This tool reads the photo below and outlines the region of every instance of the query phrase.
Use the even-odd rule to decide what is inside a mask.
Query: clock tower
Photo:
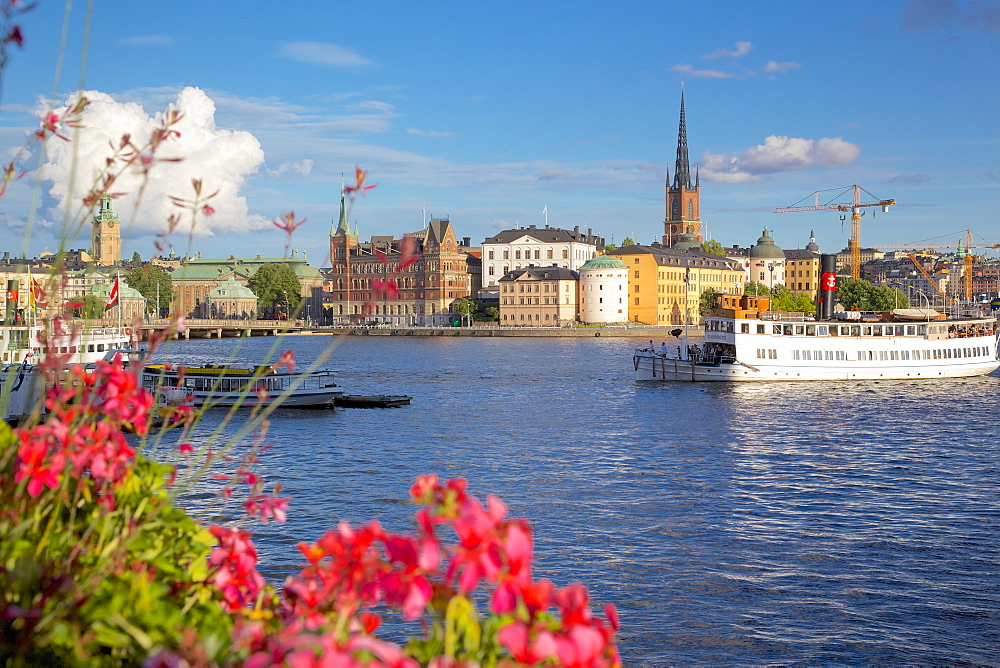
[[[117,265],[121,260],[121,238],[120,221],[111,207],[111,197],[104,196],[100,199],[99,208],[93,219],[92,246],[92,255],[97,265],[106,266]]]

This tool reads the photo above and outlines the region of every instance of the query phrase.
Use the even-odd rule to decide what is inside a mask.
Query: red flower
[[[21,441],[18,451],[20,462],[19,469],[15,476],[15,483],[28,478],[27,492],[32,497],[37,497],[45,485],[55,490],[59,485],[59,474],[63,469],[66,457],[61,453],[56,453],[49,459],[48,454],[49,449],[47,439],[40,438],[34,432],[44,426],[39,426],[34,430],[26,432],[19,430],[18,436]]]

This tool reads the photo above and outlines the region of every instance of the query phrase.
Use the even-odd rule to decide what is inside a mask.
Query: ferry
[[[201,407],[248,407],[277,403],[284,407],[331,407],[336,399],[343,394],[343,389],[335,383],[333,371],[292,372],[276,365],[254,365],[226,364],[189,367],[167,364],[146,364],[142,370],[142,385],[158,399],[160,394],[180,387],[191,397],[193,405]]]
[[[131,348],[138,340],[138,333],[134,334],[131,327],[107,326],[91,327],[75,326],[71,320],[63,331],[48,335],[44,323],[30,324],[10,324],[0,325],[0,364],[38,364],[49,354],[57,355],[67,364],[89,364],[104,359],[108,351]]]
[[[824,285],[834,288],[821,291],[819,309],[815,315],[771,312],[769,297],[716,294],[703,319],[704,337],[700,346],[680,337],[675,345],[654,346],[636,351],[633,358],[636,381],[758,381],[914,379],[968,377],[988,374],[1000,367],[997,318],[979,311],[973,315],[949,316],[932,309],[898,309],[880,313],[834,312],[836,275],[824,268]]]

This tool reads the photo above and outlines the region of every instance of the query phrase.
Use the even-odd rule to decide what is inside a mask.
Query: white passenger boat
[[[829,312],[815,315],[772,313],[768,297],[715,295],[715,304],[704,316],[704,338],[700,345],[679,338],[675,345],[636,350],[633,361],[637,380],[704,381],[875,380],[962,377],[987,374],[999,368],[997,318],[985,315],[953,317],[928,309],[901,309],[875,314],[852,312],[832,313],[836,291],[828,291],[821,301],[829,304]]]
[[[39,364],[49,353],[57,355],[67,364],[88,364],[104,359],[109,350],[128,349],[138,341],[138,336],[133,334],[131,327],[113,326],[85,327],[81,324],[76,326],[71,320],[62,330],[48,335],[44,323],[0,325],[0,364],[19,364],[26,361],[30,364]]]
[[[333,371],[289,372],[284,367],[229,364],[188,367],[166,364],[148,364],[142,370],[142,385],[157,397],[164,391],[181,387],[192,397],[194,406],[209,407],[251,406],[276,402],[285,407],[321,407],[332,406],[335,399],[343,394],[343,389],[335,383]]]

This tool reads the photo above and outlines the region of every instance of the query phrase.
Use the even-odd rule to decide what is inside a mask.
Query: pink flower
[[[182,454],[191,454],[194,450],[193,446],[189,443],[184,443],[178,446],[178,451]]]
[[[275,367],[287,367],[289,373],[294,373],[295,371],[296,363],[293,351],[288,350],[282,355]]]

